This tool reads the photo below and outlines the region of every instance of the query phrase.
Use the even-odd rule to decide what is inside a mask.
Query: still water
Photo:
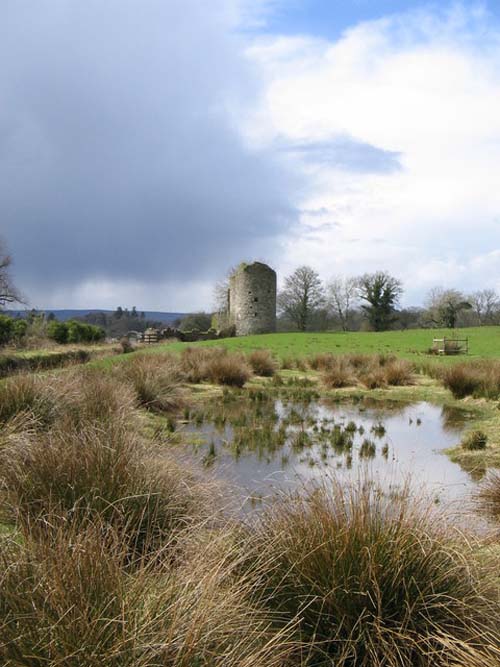
[[[460,441],[466,418],[464,414],[448,411],[440,406],[423,402],[407,405],[370,402],[352,403],[330,403],[318,400],[303,402],[264,397],[259,401],[240,398],[234,401],[213,403],[205,412],[192,415],[184,429],[183,440],[189,443],[189,452],[197,462],[211,469],[215,475],[229,481],[254,503],[280,490],[292,490],[333,475],[341,479],[364,477],[375,480],[388,488],[395,488],[409,478],[413,487],[420,489],[439,503],[455,501],[468,497],[475,484],[471,475],[449,459],[441,450],[455,445]]]

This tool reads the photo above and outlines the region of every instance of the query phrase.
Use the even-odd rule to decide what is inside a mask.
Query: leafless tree
[[[348,331],[350,327],[350,319],[353,308],[358,299],[357,289],[358,283],[358,279],[350,277],[336,276],[326,285],[326,296],[328,309],[333,312],[338,316],[343,331]]]
[[[477,316],[480,324],[489,324],[494,323],[500,309],[500,301],[499,296],[495,290],[487,288],[485,289],[476,291],[470,295],[469,300],[475,313]]]
[[[278,297],[278,306],[281,312],[293,322],[300,331],[305,331],[313,313],[324,301],[324,289],[318,273],[308,266],[301,266],[285,279],[285,285]]]
[[[6,304],[18,302],[19,303],[23,303],[23,299],[20,292],[17,290],[12,281],[10,273],[10,269],[12,262],[11,256],[8,253],[4,243],[0,240],[0,309],[4,308]]]
[[[455,328],[460,313],[464,310],[470,310],[472,306],[466,296],[458,290],[454,289],[445,289],[437,287],[430,290],[426,300],[426,319],[432,324],[449,328]]]

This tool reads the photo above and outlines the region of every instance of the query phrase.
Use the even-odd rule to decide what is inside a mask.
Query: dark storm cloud
[[[235,11],[231,0],[206,3],[192,0],[3,0],[0,7],[0,225],[16,261],[16,273],[20,284],[37,291],[63,285],[72,286],[92,277],[149,281],[210,276],[244,256],[272,254],[276,237],[296,218],[288,195],[294,188],[281,166],[265,153],[251,153],[232,127],[225,108],[244,108],[252,103],[258,86],[241,55],[241,46],[232,30]]]
[[[308,161],[347,171],[361,173],[392,173],[401,170],[400,153],[383,149],[349,137],[338,137],[330,140],[298,143],[283,147],[284,151],[298,155]]]

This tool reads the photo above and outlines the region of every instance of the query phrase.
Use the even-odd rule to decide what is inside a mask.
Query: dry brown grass
[[[12,445],[3,449],[0,461],[2,482],[4,514],[28,532],[40,530],[46,531],[50,525],[65,525],[84,526],[97,520],[104,522],[120,533],[130,552],[140,554],[168,541],[173,532],[186,528],[205,516],[204,505],[210,506],[210,485],[195,481],[195,477],[167,456],[155,457],[128,420],[115,417],[104,423],[73,424],[64,423],[46,433],[32,433],[16,439]]]
[[[58,398],[51,385],[45,378],[30,374],[18,375],[8,379],[0,385],[0,424],[4,424],[13,418],[23,413],[31,417],[42,425],[47,425],[53,422],[58,414]]]
[[[252,372],[245,356],[237,353],[230,353],[224,348],[186,348],[181,355],[181,368],[187,381],[199,383],[206,380],[212,383],[230,386],[242,387],[250,379]]]
[[[457,363],[439,370],[434,370],[435,375],[441,380],[444,386],[450,390],[455,398],[461,399],[467,396],[482,397],[490,399],[498,399],[500,396],[500,362],[497,360],[479,360]]]
[[[387,384],[393,386],[406,386],[412,383],[412,379],[415,371],[414,365],[409,361],[401,359],[395,359],[386,363],[382,366]]]
[[[312,358],[310,362],[311,368],[322,371],[323,382],[327,388],[338,388],[355,385],[359,383],[370,389],[380,388],[388,385],[401,386],[412,384],[415,371],[414,365],[407,361],[384,355],[363,355],[359,354],[339,356],[324,354]]]
[[[115,377],[130,384],[136,395],[138,403],[143,407],[153,412],[164,413],[172,412],[180,408],[183,403],[183,396],[182,385],[183,375],[176,359],[167,355],[141,355],[116,366],[113,370]]]
[[[143,565],[131,575],[125,566],[126,556],[118,535],[97,523],[77,532],[59,530],[51,541],[27,539],[22,545],[6,540],[0,546],[0,622],[2,633],[0,639],[0,662],[5,667],[31,667],[43,665],[73,667],[220,667],[285,667],[291,649],[288,634],[271,632],[271,615],[262,610],[255,599],[255,575],[240,575],[236,569],[237,561],[229,549],[215,559],[209,552],[191,554],[183,563],[174,567],[159,554],[153,565]]]
[[[342,357],[332,357],[328,362],[328,364],[322,375],[323,382],[326,387],[330,389],[351,386],[356,383],[356,379],[353,373],[353,370],[347,360]]]
[[[248,361],[254,373],[259,376],[266,377],[273,377],[277,369],[277,365],[276,361],[272,355],[268,350],[260,350],[253,350],[248,356]]]
[[[468,543],[446,529],[444,522],[415,506],[415,502],[405,494],[392,498],[385,497],[370,485],[360,483],[351,488],[335,483],[305,496],[285,497],[282,502],[269,508],[258,521],[255,536],[257,551],[272,559],[274,566],[266,571],[264,583],[269,605],[286,619],[300,618],[300,637],[307,646],[310,665],[334,665],[338,667],[447,667],[460,653],[464,646],[482,656],[485,665],[490,665],[490,646],[499,647],[495,624],[499,611],[497,600],[488,598],[480,576],[480,568]]]
[[[484,480],[483,480],[475,497],[478,507],[488,515],[496,519],[500,519],[500,470],[494,469],[496,470],[489,470]]]

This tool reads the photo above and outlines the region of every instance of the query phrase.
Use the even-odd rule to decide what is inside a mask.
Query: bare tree
[[[324,289],[318,273],[308,266],[301,266],[285,279],[285,286],[278,296],[278,306],[281,312],[291,320],[297,327],[301,331],[305,331],[313,313],[324,301]]]
[[[358,294],[360,299],[365,302],[361,307],[365,313],[372,328],[376,331],[383,331],[389,329],[391,325],[395,320],[395,309],[403,290],[401,281],[386,272],[379,271],[372,274],[365,274],[358,279]]]
[[[455,289],[445,289],[437,287],[430,290],[426,300],[427,311],[426,315],[429,322],[435,325],[450,328],[455,328],[459,315],[462,311],[471,309],[471,304],[463,293]]]
[[[357,278],[336,276],[326,285],[326,297],[329,310],[333,311],[338,316],[343,331],[348,331],[350,327],[350,319],[353,308],[357,300],[358,294],[357,292],[358,282]]]
[[[472,293],[468,299],[473,309],[479,320],[480,324],[494,323],[495,317],[500,309],[500,301],[499,296],[495,290],[487,288]]]
[[[0,240],[0,309],[4,308],[6,304],[18,302],[19,303],[23,303],[23,299],[20,292],[17,290],[12,281],[10,273],[10,267],[12,263],[11,256],[8,254],[4,243]]]

